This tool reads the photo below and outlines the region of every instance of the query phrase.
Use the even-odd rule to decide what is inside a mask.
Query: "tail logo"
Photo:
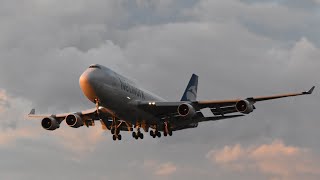
[[[187,98],[187,99],[191,100],[196,99],[197,93],[197,87],[195,86],[190,86],[189,89],[188,89],[186,94]]]

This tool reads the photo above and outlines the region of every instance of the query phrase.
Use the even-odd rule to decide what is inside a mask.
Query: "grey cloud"
[[[301,38],[301,36],[305,36],[313,40],[319,47],[319,39],[316,33],[320,27],[317,20],[316,9],[319,9],[319,5],[314,1],[299,1],[300,4],[308,5],[312,3],[313,10],[309,8],[300,5],[298,9],[291,7],[298,1],[249,1],[254,3],[246,3],[242,1],[228,0],[223,2],[217,1],[199,1],[197,8],[192,9],[191,14],[195,14],[195,17],[206,20],[217,21],[236,21],[242,24],[250,31],[272,39],[285,41],[289,43],[297,40]]]
[[[225,146],[239,143],[245,146],[280,139],[290,145],[309,148],[317,152],[320,146],[316,137],[320,136],[317,109],[319,105],[317,92],[312,96],[262,103],[257,104],[257,109],[253,114],[246,117],[217,122],[202,123],[197,129],[176,132],[173,137],[156,140],[148,137],[143,141],[133,141],[128,133],[124,133],[124,141],[113,143],[108,132],[94,136],[100,125],[91,129],[71,129],[63,125],[57,132],[48,132],[41,129],[40,122],[20,122],[33,105],[41,112],[55,112],[74,111],[95,106],[84,98],[78,84],[79,75],[92,63],[100,63],[136,80],[146,88],[168,99],[179,99],[190,76],[194,72],[200,75],[199,99],[221,99],[240,96],[244,97],[302,90],[318,83],[316,78],[319,74],[319,49],[317,45],[317,38],[310,38],[312,34],[305,28],[288,28],[298,26],[301,20],[317,27],[314,11],[299,10],[283,5],[271,7],[269,3],[256,5],[234,1],[167,1],[170,5],[159,6],[153,1],[146,1],[147,5],[143,6],[135,1],[68,1],[63,3],[52,1],[33,1],[21,3],[17,1],[3,1],[0,29],[0,85],[13,97],[18,100],[10,102],[10,114],[1,113],[1,121],[14,122],[18,128],[14,131],[5,130],[16,135],[11,146],[0,148],[0,156],[3,162],[0,166],[0,178],[23,179],[85,179],[89,178],[102,179],[164,179],[154,174],[154,168],[147,169],[143,166],[146,161],[156,161],[155,168],[162,164],[170,163],[177,167],[176,172],[165,178],[172,179],[213,179],[245,179],[262,176],[259,174],[251,174],[222,173],[204,157],[212,149],[220,149]],[[37,128],[36,137],[24,138],[18,137],[21,128],[30,129]],[[296,35],[278,38],[281,33],[265,33],[274,29]],[[255,28],[247,22],[259,22],[260,28]],[[288,22],[278,26],[283,20]],[[7,126],[0,123],[1,128]]]
[[[317,5],[319,5],[319,1],[315,0],[307,0],[303,1],[295,0],[270,0],[266,1],[258,0],[241,0],[242,2],[251,3],[272,3],[279,4],[287,6],[291,8],[294,8],[299,9],[304,11],[315,10],[317,9]]]

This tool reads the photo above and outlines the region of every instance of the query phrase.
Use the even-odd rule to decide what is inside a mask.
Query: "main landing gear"
[[[157,130],[153,131],[152,129],[150,132],[150,136],[154,137],[153,138],[157,137],[160,138],[161,137],[161,133]]]
[[[132,132],[132,137],[137,140],[140,138],[141,139],[145,138],[144,137],[144,134],[140,132],[142,131],[140,130],[142,125],[141,126],[141,122],[137,122],[135,126],[135,128],[138,130],[135,132],[136,131]]]
[[[112,128],[111,131],[112,135],[113,134],[112,138],[114,141],[119,140],[123,139],[122,138],[121,133],[120,135],[120,130],[116,128]]]
[[[168,122],[164,122],[163,129],[163,134],[165,137],[169,135],[170,136],[172,136],[172,132],[171,127],[170,127]],[[157,125],[155,130],[151,130],[150,132],[150,136],[154,138],[158,137],[159,139],[161,136],[161,132],[159,132],[158,127]]]
[[[144,138],[144,134],[139,131],[141,130],[136,131],[138,132],[132,132],[132,137],[136,139],[136,140],[140,138],[141,139],[143,139]]]

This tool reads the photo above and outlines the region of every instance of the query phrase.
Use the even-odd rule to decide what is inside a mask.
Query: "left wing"
[[[259,101],[263,101],[288,97],[304,95],[312,94],[315,87],[314,85],[310,90],[298,93],[294,93],[284,94],[269,96],[251,97],[243,99],[220,100],[216,101],[192,101],[170,102],[138,102],[136,104],[139,108],[156,116],[164,116],[181,114],[178,111],[179,106],[183,104],[189,104],[197,113],[202,109],[206,108],[210,108],[214,115],[220,115],[225,116],[223,115],[231,113],[240,112],[246,114],[252,112],[255,108],[254,104]]]
[[[306,95],[312,94],[312,93],[315,88],[315,86],[314,86],[308,91],[306,91],[298,93],[292,93],[269,96],[250,97],[245,99],[247,100],[254,104],[255,103],[260,101],[264,101],[269,100],[295,96]],[[232,99],[234,100],[216,101],[197,101],[198,106],[201,107],[205,108],[208,107],[225,106],[229,106],[234,105],[238,102],[242,100],[240,99]]]

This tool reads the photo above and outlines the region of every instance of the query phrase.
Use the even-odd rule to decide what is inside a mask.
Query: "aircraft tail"
[[[195,101],[197,97],[198,81],[198,76],[194,74],[193,74],[184,93],[181,99],[181,101]]]

